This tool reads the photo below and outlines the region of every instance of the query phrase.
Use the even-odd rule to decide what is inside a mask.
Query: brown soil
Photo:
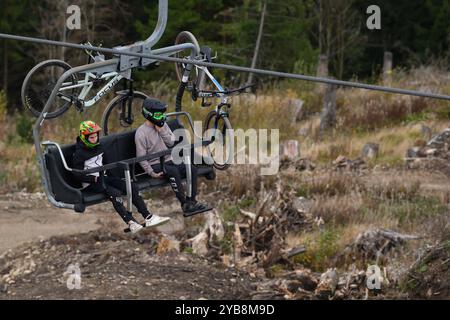
[[[66,210],[51,208],[39,194],[19,194],[2,196],[0,202],[0,299],[201,299],[249,299],[253,281],[247,274],[223,267],[220,263],[214,262],[186,253],[168,252],[161,254],[155,254],[159,240],[183,229],[185,223],[178,212],[171,213],[165,212],[175,209],[170,207],[163,209],[161,204],[152,200],[151,207],[161,215],[171,215],[172,219],[171,223],[156,229],[146,229],[135,235],[122,233],[123,224],[108,203],[96,206],[87,210],[85,214],[76,214]],[[67,282],[70,276],[67,272],[69,265],[79,265],[81,276],[81,289],[68,289]]]

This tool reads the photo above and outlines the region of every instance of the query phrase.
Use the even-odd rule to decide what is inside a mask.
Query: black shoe
[[[212,207],[210,207],[205,204],[198,202],[194,202],[191,201],[184,203],[182,207],[184,213],[183,216],[186,217],[192,216],[200,213],[212,210]]]

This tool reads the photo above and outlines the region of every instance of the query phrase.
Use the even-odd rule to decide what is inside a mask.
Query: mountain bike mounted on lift
[[[33,128],[33,134],[43,186],[49,201],[56,207],[71,209],[82,213],[88,206],[107,201],[106,196],[102,193],[91,193],[81,190],[80,183],[73,177],[73,172],[88,174],[101,172],[120,177],[126,181],[128,210],[132,213],[131,180],[135,183],[139,191],[168,185],[168,180],[151,178],[136,164],[142,161],[159,158],[160,162],[177,147],[186,165],[186,182],[187,196],[191,195],[191,178],[190,163],[195,154],[195,148],[208,146],[214,141],[201,139],[191,145],[182,135],[174,147],[168,150],[136,158],[134,142],[135,129],[131,124],[136,123],[141,124],[140,118],[142,102],[148,95],[132,90],[131,70],[138,67],[143,68],[154,63],[158,60],[121,54],[107,60],[99,52],[87,52],[92,60],[89,64],[73,68],[64,61],[50,60],[40,63],[29,72],[23,84],[22,97],[24,105],[38,118]],[[90,109],[97,102],[122,79],[126,79],[127,89],[115,93],[116,97],[109,103],[103,114],[102,123],[106,135],[100,139],[105,146],[104,158],[108,164],[101,167],[84,170],[71,169],[75,144],[62,146],[52,141],[40,142],[40,130],[44,121],[60,116],[73,105],[79,112]],[[151,49],[161,38],[166,26],[168,5],[166,0],[159,0],[158,23],[153,33],[147,40],[127,46],[113,48],[119,51],[162,56],[171,56],[180,52],[188,51],[190,60],[204,56],[199,52],[198,43],[186,42],[163,48]],[[167,114],[170,119],[167,123],[172,130],[185,129],[178,119],[186,116],[195,135],[193,121],[189,113],[182,111],[181,101],[192,69],[192,64],[185,64],[182,73],[182,80],[177,94],[175,111]],[[215,167],[205,162],[197,166],[198,176],[211,180],[215,179]],[[94,97],[87,98],[94,84],[101,81],[110,81],[97,92]],[[214,94],[210,97],[224,96],[232,93],[222,90]],[[84,79],[78,80],[77,74],[84,74]],[[112,131],[116,128],[122,128],[122,132]]]
[[[205,100],[218,97],[221,101],[215,106],[215,110],[211,110],[207,115],[204,121],[203,132],[206,134],[205,139],[210,140],[221,146],[221,148],[214,148],[212,151],[208,145],[208,151],[212,158],[214,167],[219,170],[226,170],[230,165],[233,158],[233,145],[234,133],[229,116],[231,105],[228,97],[245,92],[254,85],[248,85],[235,89],[224,89],[217,79],[211,73],[207,67],[196,65],[194,63],[195,72],[189,79],[183,78],[184,73],[189,63],[175,63],[177,77],[180,83],[186,83],[185,89],[191,93],[191,99],[196,102],[198,98],[202,98],[201,107],[209,107],[213,104]],[[211,48],[205,46],[200,48],[197,40],[193,34],[187,31],[182,31],[176,38],[175,44],[191,43],[195,45],[196,49],[200,54],[196,59],[200,61],[210,62],[218,56],[216,54],[213,58]],[[205,90],[206,86],[206,76],[217,90]],[[188,60],[189,56],[184,52],[176,52],[175,57]],[[221,153],[225,148],[225,156]],[[219,154],[214,153],[218,150]]]

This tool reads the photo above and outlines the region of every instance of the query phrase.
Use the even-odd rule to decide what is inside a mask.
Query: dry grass
[[[40,184],[39,175],[34,146],[27,144],[18,144],[14,147],[6,146],[5,142],[0,142],[0,164],[1,168],[0,175],[0,192],[4,193],[7,192],[25,190],[33,192],[40,188]]]
[[[341,172],[334,172],[330,171],[322,174],[315,174],[310,177],[306,177],[299,181],[296,187],[297,195],[309,198],[319,195],[330,197],[348,194],[350,190],[358,193],[364,186],[362,180],[357,176],[351,173]]]
[[[415,234],[423,237],[423,243],[433,242],[445,233],[450,218],[449,203],[448,199],[440,197],[437,192],[430,195],[428,190],[421,186],[429,180],[410,176],[405,172],[395,172],[391,171],[384,176],[378,177],[376,172],[361,177],[355,176],[350,173],[336,173],[332,174],[317,172],[314,179],[306,178],[304,174],[300,174],[295,181],[290,181],[290,185],[297,185],[301,195],[310,199],[311,206],[309,211],[313,218],[321,217],[325,223],[320,227],[313,225],[313,230],[304,230],[298,234],[290,233],[285,240],[288,247],[307,246],[307,253],[296,258],[295,261],[316,271],[322,271],[334,265],[336,254],[340,252],[348,245],[354,241],[359,233],[372,229],[383,228],[411,234]]]
[[[448,104],[443,100],[430,99],[403,95],[382,93],[378,92],[356,89],[345,89],[338,92],[338,105],[337,116],[338,122],[337,127],[341,129],[367,129],[371,130],[381,128],[387,125],[391,126],[406,121],[411,121],[428,118],[435,119],[444,116],[447,120],[449,115],[445,116],[445,111]],[[400,88],[405,88],[427,92],[446,94],[450,94],[450,77],[448,72],[443,68],[440,69],[435,66],[422,67],[407,71],[403,70],[394,70],[393,77],[390,86]]]
[[[402,174],[395,176],[391,173],[391,177],[383,179],[362,178],[349,173],[318,174],[313,180],[300,180],[297,190],[299,195],[313,199],[313,204],[311,210],[313,217],[322,217],[325,222],[337,226],[342,226],[358,224],[376,224],[380,223],[385,226],[396,227],[407,229],[414,228],[413,224],[421,220],[446,211],[446,205],[445,198],[436,195],[431,196],[421,188],[421,181],[417,179],[405,179]]]
[[[365,218],[363,213],[364,201],[363,196],[359,192],[341,196],[318,196],[314,198],[313,205],[311,209],[311,214],[315,217],[322,217],[326,224],[337,225],[347,225],[361,222]]]
[[[263,96],[248,94],[231,98],[232,107],[229,111],[231,124],[236,129],[240,128],[245,130],[250,128],[255,129],[276,129],[280,130],[280,139],[286,139],[295,138],[297,134],[297,125],[292,118],[292,108],[289,104],[289,100],[297,98],[294,92],[288,90],[280,92],[269,92]],[[200,101],[194,102],[187,97],[183,101],[184,109],[190,113],[195,120],[204,120],[209,111],[215,108],[214,104],[209,107],[202,108]],[[214,103],[219,103],[217,99]]]
[[[450,107],[446,101],[440,100],[390,94],[364,90],[348,89],[338,89],[337,100],[337,123],[335,129],[321,136],[319,131],[320,123],[319,115],[313,116],[301,123],[302,130],[308,133],[306,137],[299,139],[302,144],[303,155],[317,161],[327,162],[334,159],[340,155],[355,157],[359,156],[364,145],[368,142],[380,143],[381,147],[379,158],[374,163],[400,164],[408,148],[417,145],[422,145],[427,141],[421,132],[422,124],[430,127],[434,133],[440,132],[447,127],[450,117]],[[401,88],[407,88],[446,94],[450,94],[450,76],[448,72],[432,67],[422,67],[408,71],[395,70],[391,86]]]
[[[420,114],[427,109],[430,109],[433,103],[426,99],[408,96],[403,96],[388,94],[383,94],[376,92],[371,92],[364,95],[354,89],[342,90],[340,99],[341,103],[337,110],[337,128],[346,129],[359,129],[372,130],[380,128],[387,125],[394,125],[400,123]]]
[[[301,141],[302,145],[303,156],[307,157],[319,162],[328,162],[335,159],[340,155],[344,155],[348,157],[353,158],[360,156],[363,148],[366,143],[371,142],[380,144],[380,150],[379,157],[372,163],[402,164],[407,150],[413,146],[424,145],[424,137],[421,132],[422,124],[432,128],[432,132],[440,132],[447,127],[449,122],[441,120],[430,121],[424,121],[420,123],[400,125],[393,127],[384,128],[374,131],[369,131],[358,133],[339,132],[338,130],[322,139],[314,138],[318,136],[320,120],[316,118],[309,121],[302,126],[309,128],[312,137],[308,137]]]

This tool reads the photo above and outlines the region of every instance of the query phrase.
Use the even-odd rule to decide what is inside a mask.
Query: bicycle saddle
[[[206,62],[211,62],[212,60],[212,52],[211,48],[207,46],[203,46],[200,50],[201,55],[206,59]]]

